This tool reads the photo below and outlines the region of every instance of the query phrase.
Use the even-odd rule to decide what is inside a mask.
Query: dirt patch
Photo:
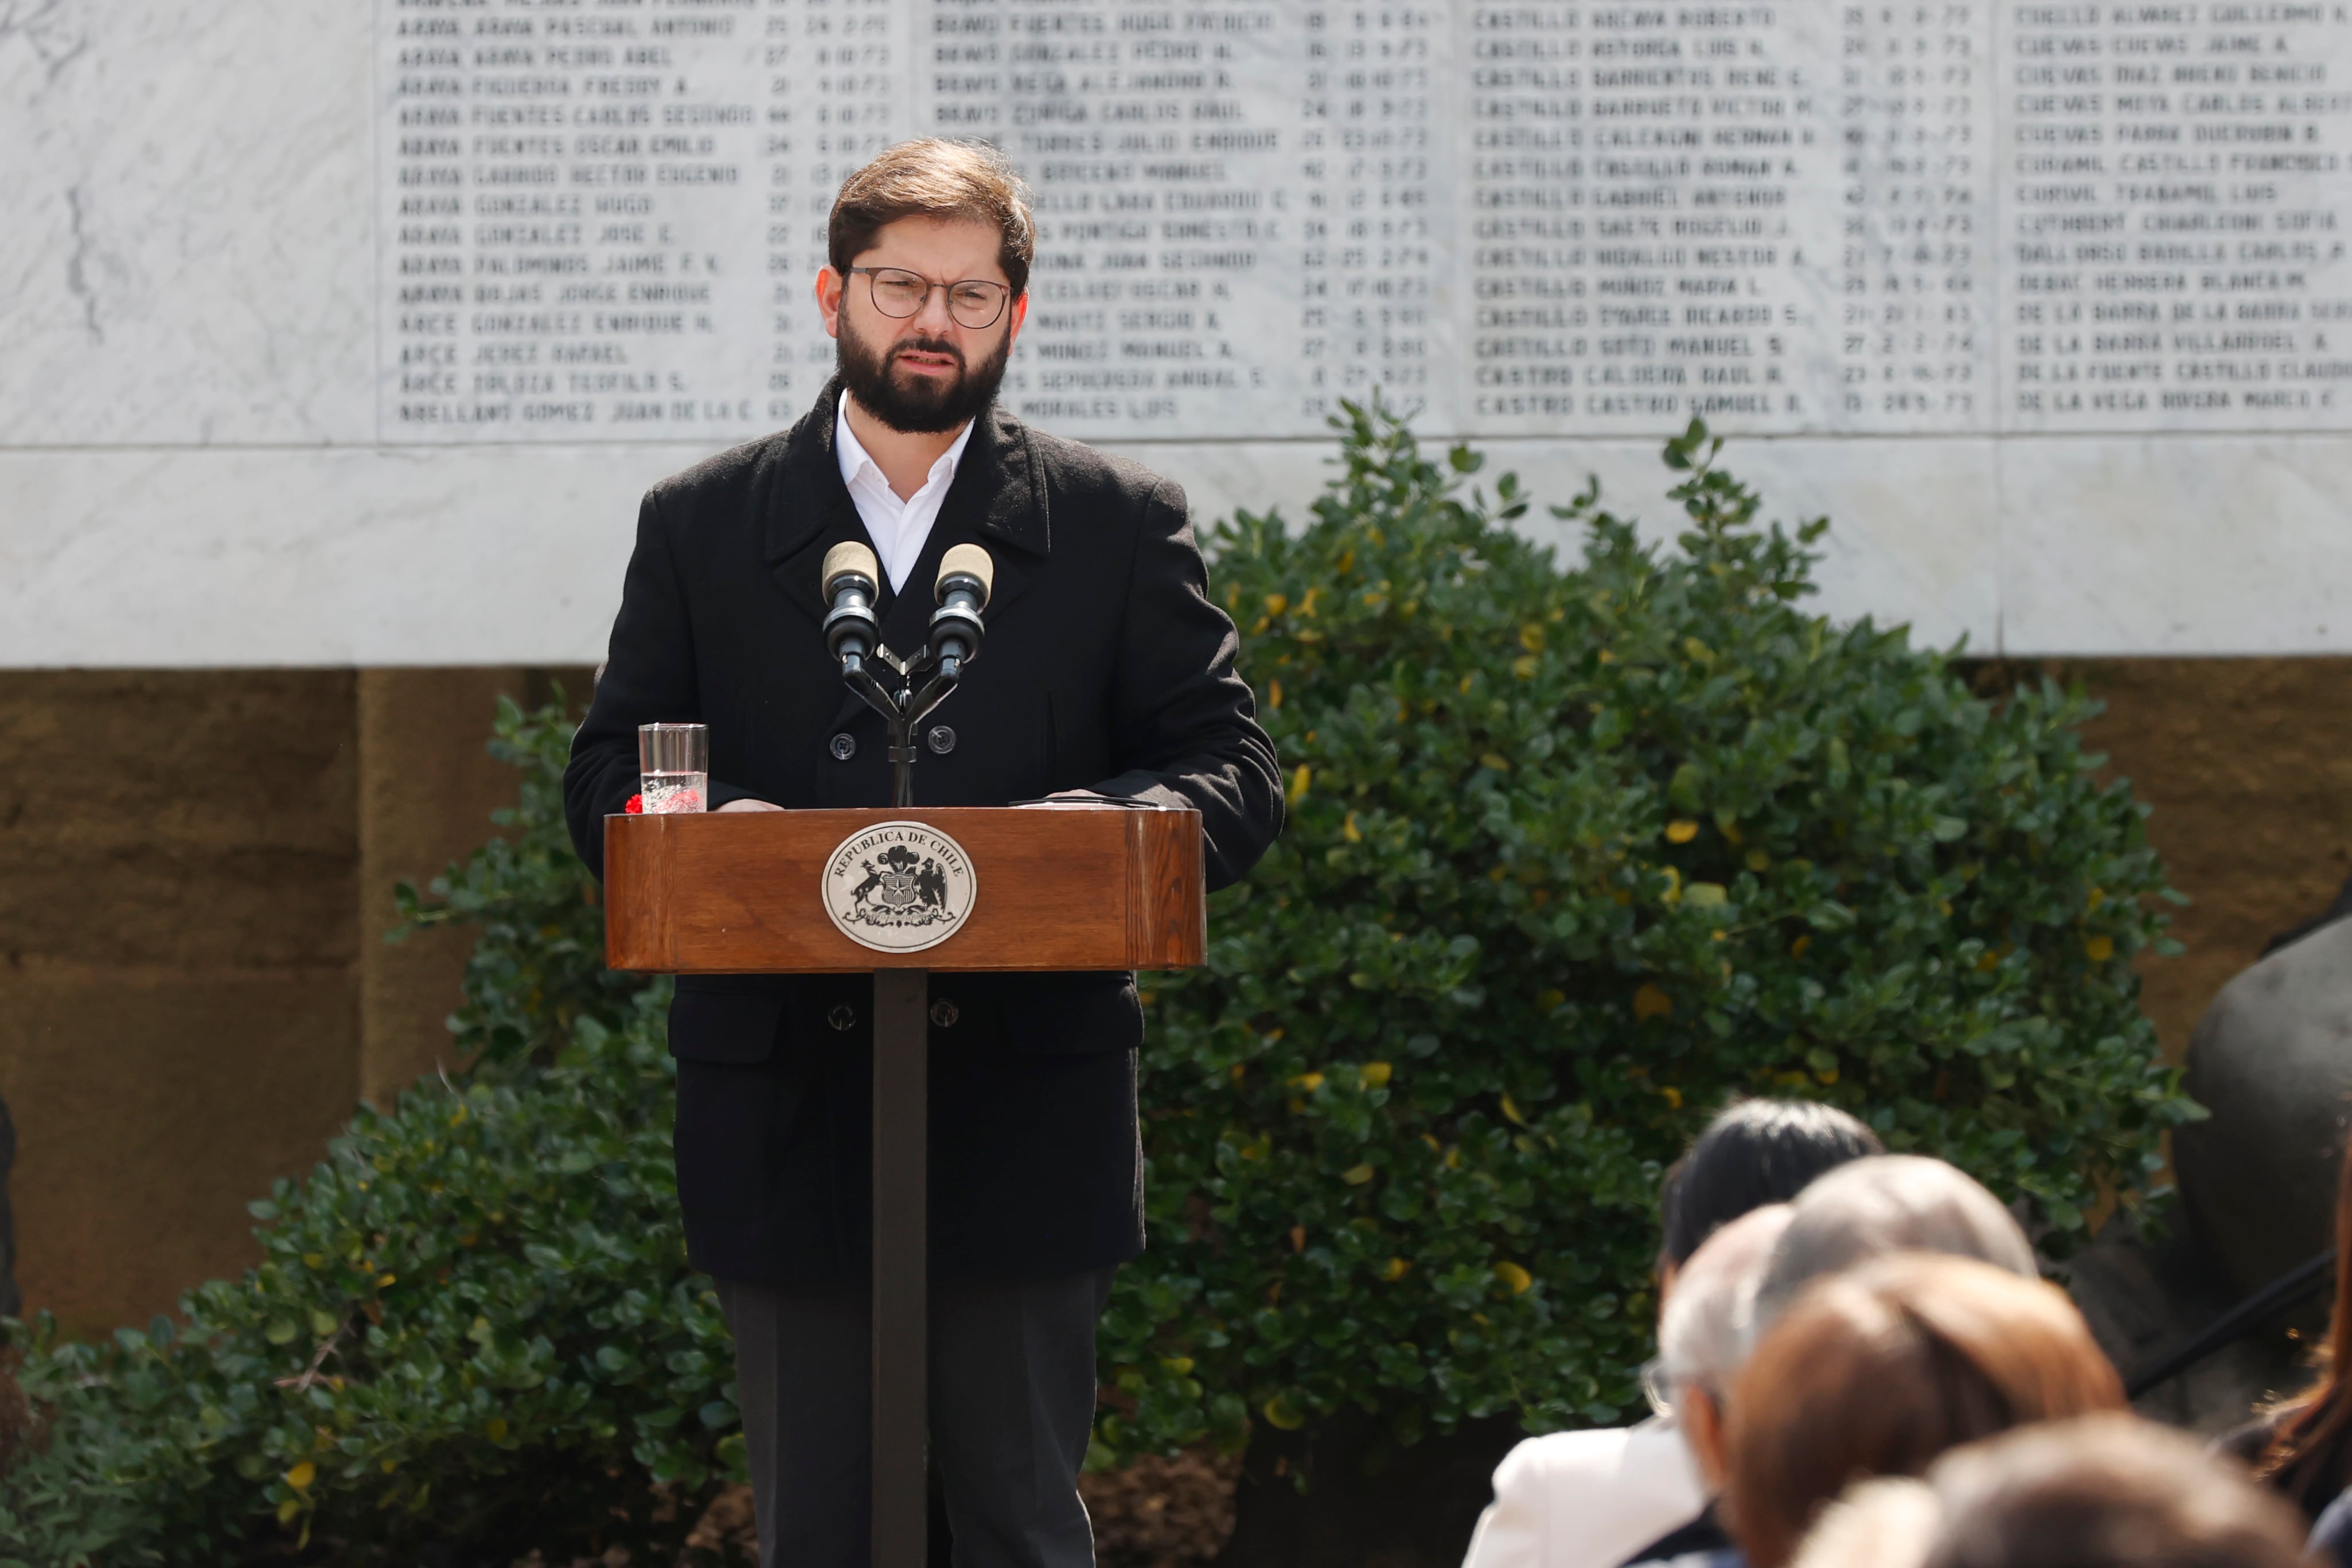
[[[1122,1468],[1082,1475],[1079,1487],[1093,1521],[1100,1568],[1184,1568],[1214,1561],[1234,1531],[1235,1490],[1242,1461],[1197,1451],[1170,1458],[1143,1456]]]
[[[1214,1561],[1233,1531],[1240,1459],[1190,1452],[1172,1458],[1145,1457],[1120,1469],[1082,1475],[1079,1488],[1093,1523],[1099,1568],[1189,1568]],[[752,1493],[747,1485],[723,1489],[714,1500],[688,1540],[689,1547],[718,1553],[723,1563],[757,1563],[757,1538]],[[594,1560],[582,1559],[566,1568],[606,1568]],[[515,1568],[551,1568],[535,1555]]]

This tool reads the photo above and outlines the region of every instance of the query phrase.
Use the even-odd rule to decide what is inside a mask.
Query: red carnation
[[[642,794],[630,795],[625,806],[625,812],[628,814],[644,814],[644,799]]]

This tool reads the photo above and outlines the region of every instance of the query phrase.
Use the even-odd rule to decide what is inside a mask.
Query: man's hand
[[[768,802],[749,798],[740,798],[730,802],[717,808],[719,813],[735,812],[775,812],[784,809]]]

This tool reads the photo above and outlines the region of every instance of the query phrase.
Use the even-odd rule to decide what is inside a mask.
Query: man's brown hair
[[[1821,1510],[1855,1479],[1875,1476],[1918,1476],[1945,1450],[2022,1425],[2125,1407],[2121,1381],[2092,1338],[2079,1312],[2056,1288],[1973,1258],[1902,1253],[1815,1283],[1759,1343],[1729,1395],[1727,1514],[1731,1530],[1753,1568],[1781,1568]]]
[[[845,276],[848,268],[887,224],[909,216],[972,220],[991,225],[1000,232],[999,262],[1014,296],[1024,294],[1035,251],[1035,228],[1027,188],[1001,152],[985,142],[929,138],[897,143],[847,178],[838,193],[828,223],[828,258],[833,268]]]

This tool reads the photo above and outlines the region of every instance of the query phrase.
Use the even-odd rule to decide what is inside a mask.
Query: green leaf
[[[1703,809],[1701,789],[1705,776],[1704,771],[1696,762],[1684,762],[1673,771],[1666,793],[1670,803],[1683,810],[1695,813]]]

